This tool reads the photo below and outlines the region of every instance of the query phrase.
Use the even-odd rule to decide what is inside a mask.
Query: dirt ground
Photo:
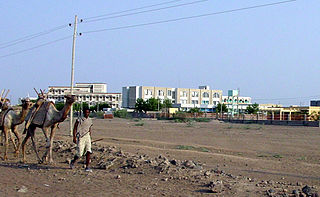
[[[217,121],[205,122],[178,123],[162,120],[129,120],[116,118],[111,120],[93,119],[93,140],[103,138],[103,140],[93,143],[92,172],[88,173],[84,171],[83,160],[76,164],[76,169],[70,170],[68,164],[74,153],[74,146],[68,134],[68,121],[61,123],[56,133],[54,147],[54,164],[38,164],[29,141],[27,155],[28,164],[21,163],[21,157],[15,158],[13,152],[13,147],[10,143],[8,161],[2,160],[4,147],[0,147],[1,154],[0,169],[1,173],[0,184],[0,196],[289,196],[313,194],[315,197],[320,187],[320,149],[319,145],[320,137],[320,129],[309,127],[296,127],[261,125],[230,124]],[[41,130],[37,129],[36,141],[41,156],[45,149],[45,141]]]

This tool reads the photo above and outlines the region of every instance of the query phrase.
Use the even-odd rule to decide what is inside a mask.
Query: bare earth
[[[170,121],[146,120],[129,120],[116,118],[111,120],[94,119],[93,140],[103,138],[103,140],[93,144],[92,173],[84,172],[83,160],[79,162],[73,170],[69,169],[68,163],[73,156],[74,146],[68,134],[69,121],[65,121],[56,132],[54,147],[54,164],[38,164],[30,142],[27,156],[28,164],[20,163],[21,158],[14,158],[12,143],[9,145],[9,161],[2,161],[4,146],[0,147],[1,154],[0,167],[1,174],[0,185],[0,196],[147,196],[294,196],[292,192],[302,193],[302,188],[308,185],[310,194],[318,192],[320,188],[320,149],[319,145],[320,137],[320,128],[231,124],[214,121],[209,122],[177,123]],[[41,130],[37,129],[37,145],[41,156],[44,152],[45,141]]]

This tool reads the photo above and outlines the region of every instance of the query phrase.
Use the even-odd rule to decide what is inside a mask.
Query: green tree
[[[222,107],[220,102],[219,104],[218,102],[216,109],[217,112],[220,113],[221,113],[221,106],[222,108],[222,113],[227,112],[228,112],[228,110],[226,104],[222,104]]]
[[[115,117],[124,118],[128,118],[129,116],[129,115],[126,109],[121,109],[123,110],[118,110],[114,112],[113,113]]]
[[[58,102],[60,103],[55,103],[55,106],[58,111],[62,110],[64,106],[64,103],[62,102]]]
[[[136,101],[135,106],[135,110],[141,113],[142,112],[146,112],[147,110],[147,105],[145,101],[141,98],[138,98]]]
[[[163,103],[163,108],[171,108],[172,106],[172,101],[169,99],[165,99]]]
[[[111,106],[107,103],[103,103],[99,104],[99,109],[102,110],[104,108],[111,108]]]
[[[147,107],[147,111],[158,111],[158,108],[159,110],[162,109],[163,104],[161,103],[159,99],[151,98],[147,100],[146,103]]]
[[[201,110],[199,108],[195,107],[196,108],[192,108],[188,111],[191,113],[201,113]]]
[[[259,110],[259,106],[256,102],[255,104],[249,105],[247,106],[246,111],[248,114],[256,114]]]

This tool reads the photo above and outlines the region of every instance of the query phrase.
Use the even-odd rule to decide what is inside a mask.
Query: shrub
[[[113,112],[114,116],[114,117],[123,118],[129,118],[129,114],[128,114],[127,110],[123,109],[121,110],[120,110]]]
[[[193,120],[197,122],[209,122],[212,120],[209,118],[194,118]]]
[[[142,122],[140,123],[135,124],[135,126],[144,126],[144,123]]]
[[[188,121],[186,112],[176,112],[173,116],[174,121],[177,122],[187,122]]]

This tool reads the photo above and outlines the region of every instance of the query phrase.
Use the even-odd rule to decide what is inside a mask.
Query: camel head
[[[76,100],[76,96],[74,95],[67,95],[63,96],[66,98],[66,103],[71,104],[75,102]]]
[[[30,100],[29,98],[26,98],[21,100],[22,104],[22,108],[24,109],[28,109],[31,108],[31,107],[33,104]]]

